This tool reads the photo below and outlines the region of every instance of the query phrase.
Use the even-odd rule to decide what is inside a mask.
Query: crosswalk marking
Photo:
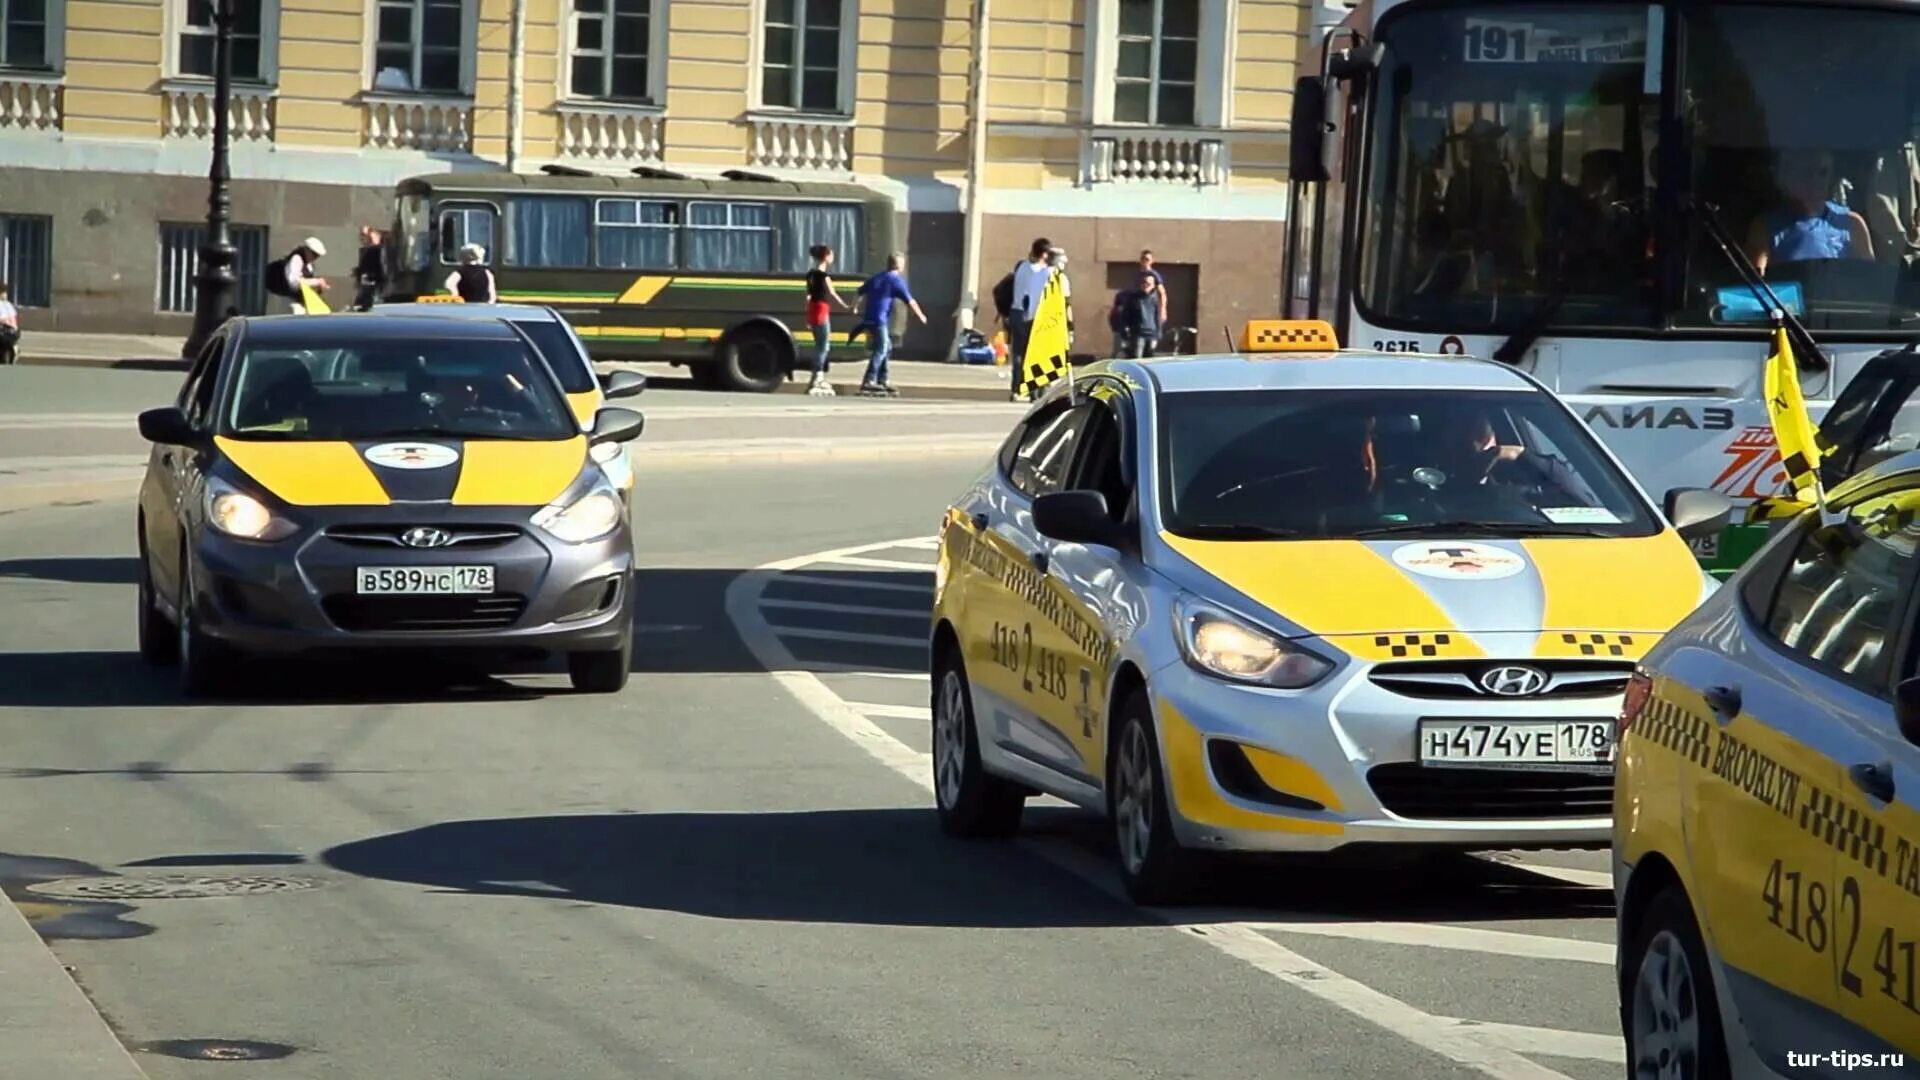
[[[779,599],[763,599],[760,606],[767,608],[889,617],[909,618],[925,622],[930,619],[927,611],[908,608],[891,608],[862,605]]]
[[[899,560],[866,557],[853,555],[845,555],[828,560],[836,564],[894,570],[902,570],[931,573],[934,568],[932,563],[911,562]]]
[[[865,715],[873,717],[930,721],[931,711],[927,706],[912,706],[865,702],[848,702],[850,706]]]
[[[928,638],[923,636],[889,635],[799,627],[788,627],[775,624],[770,628],[782,637],[901,647],[927,648]]]
[[[1255,921],[1248,923],[1263,931],[1370,941],[1380,943],[1608,965],[1614,963],[1614,946],[1605,943],[1522,933],[1453,926],[1447,924],[1376,921],[1295,920],[1291,921]]]
[[[821,574],[795,573],[782,574],[772,580],[776,583],[795,583],[853,589],[870,589],[879,591],[924,594],[931,590],[931,582],[923,584],[909,584],[896,582],[849,579]],[[923,568],[931,571],[931,566]]]

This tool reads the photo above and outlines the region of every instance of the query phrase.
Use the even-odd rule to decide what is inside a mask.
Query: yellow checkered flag
[[[1816,428],[1810,417],[1801,391],[1797,362],[1785,328],[1777,325],[1774,337],[1774,351],[1767,361],[1764,378],[1764,391],[1767,408],[1790,487],[1798,501],[1814,505],[1824,505],[1824,492],[1819,475],[1822,448]]]
[[[1071,379],[1069,320],[1061,274],[1056,272],[1049,277],[1036,312],[1024,355],[1018,361],[1013,391],[1015,398],[1029,398],[1059,379]]]
[[[319,292],[303,281],[300,285],[301,301],[303,309],[306,314],[320,314],[331,313],[330,307],[322,298]]]

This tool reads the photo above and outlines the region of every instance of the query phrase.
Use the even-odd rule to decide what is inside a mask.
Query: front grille
[[[1531,700],[1542,698],[1603,698],[1623,692],[1634,665],[1623,662],[1569,660],[1478,660],[1384,663],[1371,668],[1369,678],[1376,685],[1403,696],[1424,699]],[[1506,698],[1490,693],[1480,681],[1488,672],[1507,667],[1535,668],[1547,677],[1547,687],[1536,693]]]
[[[323,599],[323,608],[329,619],[340,628],[352,632],[397,631],[465,631],[508,628],[515,624],[527,608],[527,598],[517,594],[501,593],[475,596],[376,596],[336,595]]]
[[[1606,817],[1612,813],[1613,778],[1610,773],[1426,767],[1414,762],[1375,765],[1366,776],[1381,804],[1393,814],[1410,819],[1446,820],[1539,819]]]
[[[374,526],[335,526],[327,529],[325,534],[330,540],[354,546],[407,548],[416,550],[459,547],[468,549],[498,546],[517,539],[523,534],[518,528],[510,526],[423,526],[439,530],[446,535],[445,542],[420,548],[406,540],[407,534],[419,525],[378,525]]]

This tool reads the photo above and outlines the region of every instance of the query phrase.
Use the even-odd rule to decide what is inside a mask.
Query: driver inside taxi
[[[1558,503],[1586,504],[1580,493],[1584,486],[1570,467],[1558,458],[1532,452],[1525,446],[1499,443],[1490,415],[1480,410],[1453,415],[1443,424],[1438,447],[1439,466],[1447,476],[1446,484],[1481,485],[1494,484],[1553,495]]]

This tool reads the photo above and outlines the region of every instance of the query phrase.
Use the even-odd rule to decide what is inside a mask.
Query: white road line
[[[874,568],[915,571],[929,573],[934,569],[933,563],[925,563],[848,555],[839,556],[827,561],[838,564]],[[899,546],[890,543],[887,547]]]
[[[1619,1036],[1490,1022],[1458,1021],[1470,1025],[1479,1038],[1518,1053],[1552,1055],[1567,1058],[1617,1063],[1625,1061],[1624,1037]]]
[[[903,617],[926,621],[930,617],[927,611],[910,608],[892,608],[822,602],[778,599],[763,599],[760,604],[764,608],[825,612],[892,617]]]
[[[1141,912],[1161,918],[1183,932],[1295,988],[1338,1007],[1445,1058],[1499,1080],[1572,1080],[1562,1073],[1533,1063],[1499,1042],[1514,1039],[1511,1033],[1481,1038],[1482,1025],[1427,1013],[1291,951],[1249,924],[1177,925],[1177,913]],[[931,757],[892,737],[834,693],[811,672],[790,670],[796,664],[775,630],[758,613],[758,596],[772,576],[820,561],[839,561],[899,544],[891,541],[845,548],[771,563],[736,577],[727,590],[726,609],[747,647],[800,704],[886,765],[930,793],[932,785]],[[1110,870],[1088,868],[1082,860],[1058,858],[1058,845],[1023,842],[1023,846],[1109,895],[1121,896]]]
[[[918,584],[850,579],[825,575],[798,573],[783,573],[771,582],[789,582],[854,589],[871,589],[881,591],[923,594],[930,592],[932,583]]]
[[[829,674],[839,676],[894,680],[914,681],[926,684],[930,677],[924,672],[876,671],[862,666],[825,661],[814,661],[803,665],[799,665],[794,669],[816,674]]]
[[[939,543],[939,536],[929,536],[910,541],[903,541],[896,546],[931,551],[937,550]]]
[[[1614,887],[1611,872],[1525,862],[1509,862],[1502,860],[1498,864],[1579,886],[1610,890]]]
[[[880,703],[860,702],[848,702],[849,707],[869,717],[930,721],[930,709],[926,706],[897,705]]]
[[[864,644],[919,648],[924,649],[928,644],[928,636],[914,636],[874,634],[803,627],[771,625],[770,630],[783,637]]]
[[[1297,920],[1293,921],[1260,921],[1248,923],[1263,931],[1512,956],[1533,959],[1556,960],[1611,965],[1616,957],[1612,944],[1575,939],[1438,924],[1398,922],[1346,922],[1327,920]]]

